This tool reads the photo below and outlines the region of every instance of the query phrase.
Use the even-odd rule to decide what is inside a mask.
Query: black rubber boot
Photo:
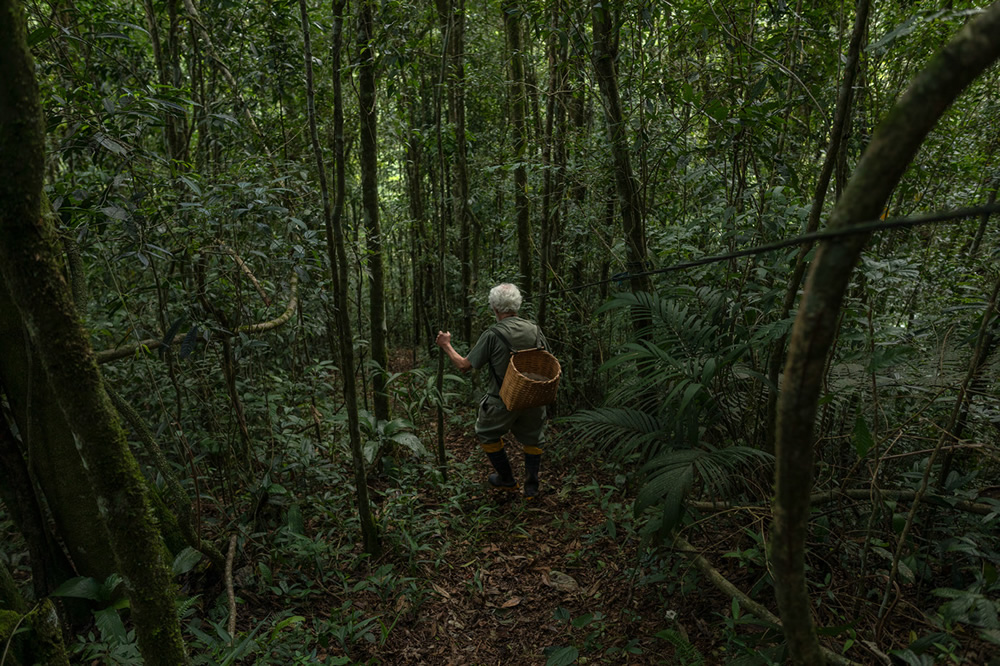
[[[525,499],[531,500],[537,497],[539,493],[539,482],[538,478],[541,455],[526,453],[524,457],[525,467],[524,493]]]
[[[512,470],[505,450],[501,449],[499,451],[486,453],[496,472],[489,475],[488,480],[491,485],[499,489],[510,490],[518,490],[518,485],[513,476]]]

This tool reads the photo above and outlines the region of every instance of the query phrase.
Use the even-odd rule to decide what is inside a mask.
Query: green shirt
[[[506,372],[511,350],[517,350],[548,347],[544,336],[536,324],[516,316],[510,316],[494,324],[483,333],[467,357],[472,367],[478,369],[489,364],[493,369],[486,372],[487,392],[493,395],[499,395],[500,384]],[[510,344],[510,348],[506,347],[495,331],[500,332]]]

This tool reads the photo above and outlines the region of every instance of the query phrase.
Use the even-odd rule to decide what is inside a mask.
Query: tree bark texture
[[[362,207],[366,233],[370,279],[369,309],[371,324],[371,359],[375,366],[373,377],[374,412],[377,419],[387,421],[389,417],[389,400],[386,388],[388,365],[383,250],[378,207],[377,146],[377,120],[378,110],[376,100],[375,53],[372,47],[374,35],[373,1],[362,0],[359,9],[358,31],[359,59],[358,77],[361,124],[360,134]]]
[[[626,132],[626,124],[618,86],[615,64],[618,36],[615,31],[612,8],[617,7],[616,3],[600,2],[592,6],[593,42],[593,63],[602,98],[614,172],[614,176],[627,250],[627,271],[631,274],[630,283],[633,291],[651,291],[650,277],[634,275],[645,271],[647,254],[645,232],[644,212],[638,183],[632,168]]]
[[[74,307],[70,290],[58,266],[54,230],[42,214],[42,190],[44,167],[44,129],[33,63],[27,48],[24,15],[19,4],[11,0],[0,0],[0,61],[6,65],[0,84],[0,219],[0,273],[36,348],[56,401],[70,427],[106,522],[117,569],[125,577],[141,652],[148,666],[188,663],[174,601],[173,587],[162,541],[153,521],[144,483],[105,391],[89,341]]]
[[[869,234],[859,234],[821,244],[812,265],[791,337],[783,390],[779,399],[776,446],[776,489],[772,558],[777,598],[794,664],[823,664],[823,659],[812,617],[804,570],[805,541],[808,530],[814,445],[813,428],[826,359],[836,333],[844,292]],[[910,161],[942,114],[969,83],[1000,56],[1000,2],[995,2],[980,16],[966,24],[951,42],[918,74],[878,128],[833,211],[828,224],[829,229],[844,229],[879,216]]]
[[[515,1],[505,0],[502,6],[510,61],[510,117],[513,130],[514,187],[519,266],[521,278],[521,290],[527,299],[533,286],[532,279],[530,205],[527,189],[527,170],[525,164],[527,157],[528,129],[527,124],[527,98],[525,84],[525,72],[520,18],[522,10]]]

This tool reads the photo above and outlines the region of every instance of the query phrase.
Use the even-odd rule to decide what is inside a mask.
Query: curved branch
[[[252,333],[258,333],[272,330],[286,323],[291,318],[298,306],[298,276],[293,272],[290,281],[290,296],[289,301],[283,314],[276,318],[268,321],[238,327],[237,332]],[[150,338],[125,346],[95,352],[96,359],[99,364],[111,362],[133,356],[143,349],[153,350],[163,346],[163,339]],[[170,345],[180,344],[184,340],[185,335],[176,335]]]
[[[824,660],[813,623],[804,567],[805,546],[810,510],[814,439],[813,428],[825,362],[837,330],[843,297],[853,269],[869,236],[864,234],[822,244],[817,251],[792,333],[786,365],[785,382],[779,403],[776,445],[776,490],[772,552],[776,593],[789,644],[791,662],[798,664],[822,664]],[[859,221],[877,217],[928,133],[957,96],[986,68],[1000,56],[1000,2],[995,2],[978,18],[968,23],[913,81],[876,132],[827,223],[830,229],[850,228]]]
[[[682,537],[678,536],[674,540],[678,550],[688,556],[699,570],[718,590],[731,597],[737,599],[744,608],[760,619],[776,625],[779,629],[783,628],[781,620],[762,605],[751,598],[727,579],[691,544]],[[857,666],[856,662],[851,661],[839,654],[821,647],[823,653],[828,663],[846,666]],[[865,646],[872,650],[886,663],[891,663],[888,657],[871,645]]]
[[[290,281],[290,294],[289,301],[283,314],[276,318],[269,321],[239,327],[237,332],[253,333],[264,332],[272,330],[284,324],[291,318],[298,306],[298,275],[293,271]]]
[[[224,243],[219,243],[219,247],[233,258],[234,261],[252,283],[266,305],[271,306],[271,300],[249,267],[237,252]]]

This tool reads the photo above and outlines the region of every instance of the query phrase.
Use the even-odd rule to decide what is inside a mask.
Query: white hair
[[[502,283],[490,289],[489,296],[489,306],[496,312],[502,314],[517,314],[523,299],[518,287],[510,283]]]

